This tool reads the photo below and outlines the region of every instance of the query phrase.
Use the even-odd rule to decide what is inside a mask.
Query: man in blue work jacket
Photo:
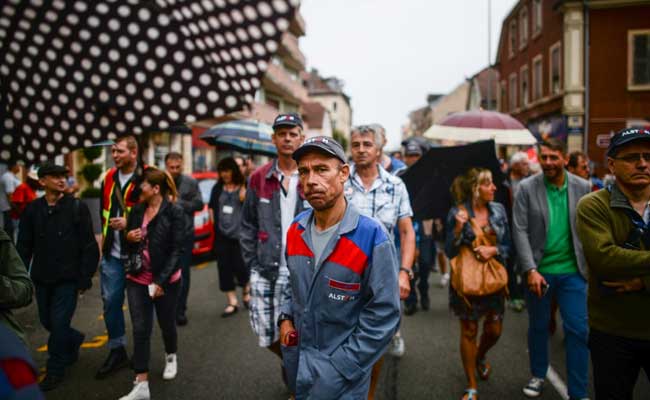
[[[399,324],[400,312],[396,250],[386,231],[379,222],[361,215],[344,197],[343,189],[350,172],[342,146],[327,136],[307,139],[292,155],[297,162],[300,183],[307,200],[313,208],[298,215],[288,230],[286,255],[290,276],[290,284],[285,291],[282,311],[278,319],[285,365],[291,389],[295,390],[296,399],[362,399],[367,397],[372,367],[385,351]]]

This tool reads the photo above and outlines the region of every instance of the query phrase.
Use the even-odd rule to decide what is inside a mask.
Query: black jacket
[[[183,210],[177,205],[164,200],[157,214],[149,223],[147,227],[147,234],[148,246],[154,283],[164,287],[168,282],[170,278],[180,267],[180,260],[183,249],[185,218]],[[134,206],[128,218],[125,234],[132,230],[141,227],[147,205],[143,202]],[[137,252],[140,244],[125,241],[127,253],[131,254]]]
[[[193,178],[187,175],[181,175],[175,180],[178,196],[176,203],[184,212],[186,224],[185,231],[185,236],[186,240],[194,240],[194,212],[201,211],[203,208],[203,202],[197,181]]]
[[[75,281],[80,289],[87,289],[91,287],[91,279],[97,269],[99,260],[99,248],[93,232],[91,217],[88,207],[81,201],[69,195],[64,195],[51,209],[44,197],[39,198],[28,204],[21,218],[17,245],[17,249],[25,265],[31,265],[31,278],[35,283],[52,284],[68,281]]]

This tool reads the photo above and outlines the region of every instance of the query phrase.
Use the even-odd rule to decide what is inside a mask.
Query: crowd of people
[[[278,370],[293,399],[373,399],[385,354],[402,357],[407,347],[400,332],[400,316],[430,309],[429,274],[436,267],[441,274],[439,286],[449,288],[449,307],[459,320],[460,359],[468,382],[462,400],[479,399],[478,380],[487,380],[493,372],[488,353],[498,342],[507,305],[514,311],[528,310],[528,349],[531,379],[522,383],[523,394],[534,399],[542,394],[549,365],[549,336],[555,331],[558,310],[564,331],[569,399],[588,399],[590,358],[596,399],[631,399],[640,368],[650,377],[650,324],[643,314],[650,302],[650,130],[625,129],[612,137],[608,151],[609,185],[591,176],[588,157],[583,153],[567,154],[565,143],[553,138],[537,145],[538,171],[524,152],[514,153],[505,169],[506,183],[499,188],[492,171],[468,164],[465,174],[455,177],[450,189],[453,202],[446,217],[415,220],[406,186],[400,176],[428,152],[428,143],[414,139],[404,142],[404,154],[385,155],[386,133],[380,124],[361,125],[351,130],[349,158],[340,144],[328,136],[305,139],[301,116],[291,113],[276,116],[272,138],[278,156],[254,171],[243,159],[226,157],[217,164],[218,179],[207,202],[214,227],[219,286],[225,297],[224,319],[238,313],[242,302],[259,345],[278,356]],[[100,380],[130,365],[135,375],[133,387],[121,400],[149,400],[149,364],[154,311],[163,337],[165,367],[161,378],[172,381],[178,373],[178,326],[186,326],[193,230],[193,213],[204,207],[196,181],[182,172],[182,154],[168,153],[164,170],[139,162],[137,142],[133,136],[118,137],[110,151],[115,165],[103,175],[101,187],[101,241],[96,240],[88,207],[73,196],[66,167],[47,162],[27,174],[27,183],[21,183],[14,165],[2,177],[0,200],[4,229],[0,230],[0,276],[4,290],[0,295],[0,322],[25,342],[25,335],[10,309],[28,305],[35,294],[41,325],[49,331],[47,372],[39,388],[51,391],[64,381],[65,369],[77,361],[84,334],[70,326],[79,294],[90,289],[98,266],[109,353],[95,375]],[[128,297],[134,352],[129,358],[123,306]],[[505,205],[494,200],[497,190],[507,190]]]

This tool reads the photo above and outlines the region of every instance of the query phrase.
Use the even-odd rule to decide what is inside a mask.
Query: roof
[[[325,115],[327,111],[320,103],[314,102],[302,102],[303,113],[302,114],[303,120],[310,129],[322,129]]]
[[[481,95],[487,94],[488,84],[489,80],[491,84],[491,92],[495,97],[498,89],[499,73],[495,68],[484,68],[472,77],[472,82],[475,78],[478,83]]]
[[[344,82],[340,79],[336,77],[329,77],[325,78],[320,76],[318,70],[313,69],[309,72],[304,71],[300,74],[304,84],[308,91],[309,96],[313,97],[321,95],[341,95],[349,105],[350,103],[350,98],[343,91]]]

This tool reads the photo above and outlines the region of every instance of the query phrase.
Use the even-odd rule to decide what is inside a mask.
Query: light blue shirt
[[[408,192],[404,183],[399,177],[390,174],[382,167],[377,165],[379,174],[369,190],[366,190],[361,179],[356,172],[353,165],[350,177],[346,183],[344,191],[347,200],[357,208],[361,214],[378,220],[385,227],[391,238],[394,240],[394,230],[399,220],[406,217],[412,217],[413,213],[410,203]]]

